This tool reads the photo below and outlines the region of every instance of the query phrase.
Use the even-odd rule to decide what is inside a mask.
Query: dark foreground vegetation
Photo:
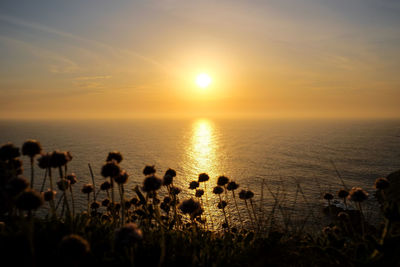
[[[30,140],[24,143],[21,150],[9,142],[0,148],[0,258],[1,266],[52,266],[56,265],[75,266],[264,266],[400,266],[399,192],[400,172],[394,173],[387,177],[378,179],[375,184],[376,190],[374,196],[369,196],[362,188],[338,188],[338,194],[326,193],[323,197],[329,204],[323,211],[330,221],[323,229],[315,231],[288,230],[284,222],[277,220],[274,212],[263,214],[256,211],[253,191],[241,189],[238,184],[224,176],[220,176],[216,185],[209,184],[209,176],[205,173],[199,174],[198,179],[189,183],[188,188],[193,190],[193,198],[180,198],[181,188],[174,186],[175,171],[169,168],[161,179],[157,176],[154,166],[146,166],[143,171],[143,186],[132,188],[137,195],[131,199],[125,198],[126,183],[129,177],[120,164],[123,159],[119,152],[110,152],[101,170],[104,182],[96,189],[92,168],[92,183],[81,185],[74,174],[68,171],[68,163],[73,159],[69,152],[44,153],[38,141]],[[382,223],[374,227],[364,219],[363,202],[369,197],[375,197],[380,205]],[[72,188],[79,186],[87,198],[87,209],[83,212],[77,212]],[[220,216],[210,215],[207,186],[218,196]],[[39,177],[43,187],[37,191],[31,187],[35,180],[34,170],[38,167],[45,170],[45,177]],[[30,183],[23,175],[21,153],[30,159]],[[335,199],[340,199],[347,208],[341,209],[330,203]],[[275,198],[275,208],[279,209],[279,199]]]

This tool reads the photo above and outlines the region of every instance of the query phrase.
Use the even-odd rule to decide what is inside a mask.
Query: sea
[[[93,169],[96,188],[106,180],[99,174],[109,151],[120,151],[124,157],[120,166],[129,173],[129,180],[125,186],[126,198],[135,197],[133,189],[137,185],[141,187],[144,179],[143,168],[147,165],[154,165],[160,178],[169,167],[177,171],[177,176],[174,180],[174,185],[182,189],[180,199],[194,197],[194,191],[188,188],[190,181],[197,180],[199,173],[207,173],[211,177],[207,184],[207,199],[203,201],[207,211],[221,218],[222,212],[216,207],[220,197],[213,194],[212,190],[216,183],[218,176],[224,175],[238,183],[241,189],[254,191],[253,207],[261,217],[267,218],[273,213],[279,213],[281,217],[296,217],[319,218],[323,209],[327,204],[322,195],[327,192],[334,194],[336,205],[343,207],[342,201],[336,197],[337,190],[344,188],[361,187],[369,193],[369,198],[365,205],[366,216],[376,216],[378,210],[374,195],[374,180],[400,169],[400,120],[370,120],[300,119],[296,120],[282,119],[218,119],[198,118],[194,119],[94,120],[0,120],[0,143],[11,142],[20,147],[26,139],[36,139],[41,143],[44,151],[49,152],[56,150],[70,151],[73,157],[68,166],[68,171],[77,175],[79,182],[73,186],[76,210],[85,210],[87,206],[87,198],[81,192],[82,184],[92,183],[88,163]],[[42,187],[44,171],[36,167],[34,188],[38,190]],[[232,194],[222,195],[228,200],[232,221],[236,218]],[[29,159],[24,158],[24,176],[30,177]],[[246,209],[244,201],[237,199],[243,217],[246,218]],[[96,199],[101,200],[106,197],[105,192],[101,192]],[[47,180],[43,188],[49,188]]]

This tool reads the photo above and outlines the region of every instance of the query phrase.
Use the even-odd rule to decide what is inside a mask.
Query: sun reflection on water
[[[213,124],[208,120],[202,119],[194,122],[193,127],[192,140],[191,155],[193,162],[194,168],[199,172],[207,172],[211,175],[215,168],[213,167],[217,164],[216,159],[216,152],[217,146],[215,136],[215,130]]]

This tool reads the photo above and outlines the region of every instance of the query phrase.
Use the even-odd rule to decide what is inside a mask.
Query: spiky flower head
[[[234,181],[232,181],[228,183],[227,188],[228,191],[233,191],[237,189],[238,189],[239,185]]]
[[[191,181],[193,182],[190,182],[189,187],[189,189],[195,189],[199,187],[199,182],[195,181]]]
[[[215,188],[214,186],[213,192],[214,194],[218,194],[218,195],[223,193],[224,189],[222,187],[218,186],[216,186]]]
[[[227,206],[227,202],[223,200],[219,202],[217,206],[219,209],[223,209]]]
[[[204,190],[202,189],[197,189],[195,195],[195,196],[199,198],[203,196],[204,194]]]
[[[362,202],[368,199],[368,195],[369,195],[366,191],[359,187],[354,187],[350,190],[348,198],[352,201],[355,202]]]
[[[28,140],[23,143],[22,150],[22,154],[28,156],[32,158],[37,155],[41,153],[42,149],[41,145],[38,141],[31,139],[33,140]]]
[[[9,180],[6,186],[6,191],[9,195],[14,196],[15,196],[22,192],[29,187],[29,183],[25,178],[21,177],[16,177]]]
[[[129,175],[128,174],[125,170],[122,170],[119,175],[118,175],[114,178],[115,182],[119,184],[123,184],[127,183]]]
[[[110,151],[107,157],[106,161],[110,161],[114,160],[118,163],[120,163],[123,159],[123,158],[120,152],[118,151],[112,151],[111,153]]]
[[[111,189],[112,186],[110,182],[108,181],[103,182],[100,186],[100,189],[104,191],[106,191],[110,189]]]
[[[123,226],[115,231],[114,240],[116,246],[119,247],[130,247],[143,239],[143,235],[142,232],[135,223],[128,223]]]
[[[101,172],[101,175],[106,178],[108,177],[113,178],[120,174],[121,170],[120,167],[116,161],[112,160],[113,161],[109,161],[103,164]]]
[[[204,173],[201,173],[200,175],[199,173],[198,182],[205,182],[209,180],[209,178],[208,174]]]
[[[92,184],[84,184],[81,191],[83,192],[81,193],[89,194],[93,192],[94,188]]]
[[[44,201],[48,202],[55,199],[55,196],[57,192],[54,190],[49,189],[45,192],[43,192],[43,195]]]
[[[29,211],[31,210],[35,210],[40,207],[43,203],[43,199],[41,195],[42,194],[40,194],[34,190],[29,190],[22,192],[19,196],[16,201],[16,207],[21,210]]]
[[[225,176],[219,176],[217,182],[218,186],[222,186],[226,185],[229,181],[229,178]]]
[[[62,178],[63,179],[59,179],[61,180],[57,182],[57,187],[58,185],[59,190],[64,191],[68,190],[70,185],[70,184],[69,180]]]
[[[87,240],[80,236],[75,234],[70,234],[72,235],[65,236],[61,241],[59,247],[60,254],[63,259],[64,260],[68,262],[78,262],[85,258],[85,257],[90,251],[90,246]]]
[[[329,201],[333,199],[335,197],[330,193],[325,193],[323,197],[324,199]]]
[[[66,178],[70,183],[70,185],[72,185],[76,183],[77,182],[77,178],[75,174],[76,173],[72,173],[68,175],[67,174]]]
[[[156,169],[155,169],[154,165],[146,165],[144,169],[143,170],[143,174],[146,176],[151,175],[156,173]]]
[[[344,189],[340,189],[337,194],[339,198],[346,199],[344,198],[348,197],[349,193],[348,191]]]
[[[383,190],[389,187],[390,185],[390,183],[388,179],[383,177],[381,178],[376,179],[375,184],[374,183],[375,188],[379,190]]]
[[[148,192],[152,192],[157,190],[160,189],[160,188],[162,184],[162,180],[158,177],[154,175],[153,175],[146,177],[144,180],[143,187],[143,191]]]
[[[0,147],[0,160],[2,160],[4,161],[19,157],[20,155],[19,148],[14,146],[11,142],[5,144]]]

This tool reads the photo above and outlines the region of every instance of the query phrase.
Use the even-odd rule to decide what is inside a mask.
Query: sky
[[[301,0],[241,1],[237,0],[201,1],[148,0],[144,1],[100,0],[38,1],[1,0],[0,8],[0,119],[126,118],[180,117],[335,118],[391,118],[400,116],[400,0]],[[210,86],[202,90],[194,81],[199,73],[207,73],[212,79]]]

